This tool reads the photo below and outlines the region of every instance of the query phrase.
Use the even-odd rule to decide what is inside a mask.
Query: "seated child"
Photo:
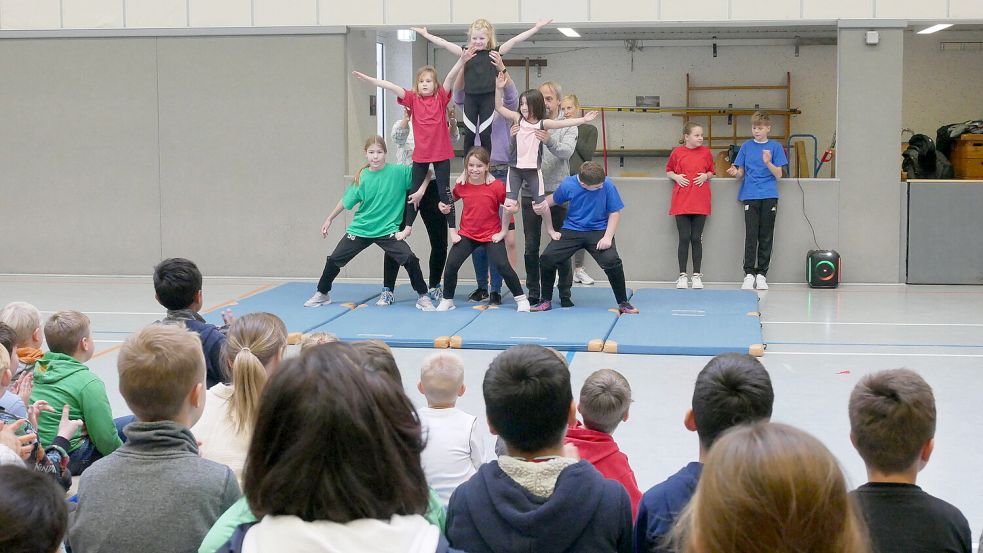
[[[479,423],[476,417],[456,408],[456,400],[465,393],[463,360],[453,353],[435,353],[424,360],[418,390],[427,398],[427,407],[418,410],[425,437],[426,446],[421,456],[421,461],[428,483],[438,494],[442,503],[446,505],[455,489],[473,476],[484,461],[484,443],[478,427]]]
[[[312,332],[304,334],[300,343],[300,351],[302,352],[314,346],[338,341],[337,336],[329,332]]]
[[[4,367],[0,372],[0,409],[18,418],[27,418],[27,410],[25,399],[8,388],[13,378],[13,371],[18,370],[18,361],[15,351],[17,341],[15,331],[7,324],[0,322],[0,346],[4,351],[0,353],[0,367]],[[26,385],[18,386],[18,392],[26,392],[28,402],[32,387]]]
[[[89,317],[77,311],[58,311],[46,321],[44,332],[50,351],[38,361],[34,370],[34,383],[31,402],[45,401],[59,413],[65,405],[70,405],[70,419],[83,419],[87,433],[73,435],[68,453],[71,457],[69,467],[73,475],[79,476],[95,461],[113,452],[122,444],[103,381],[85,365],[94,353]],[[60,423],[59,415],[49,412],[41,412],[38,421],[38,433],[41,443],[48,444],[53,443]]]
[[[200,417],[205,401],[205,364],[198,335],[176,325],[150,325],[128,338],[118,354],[119,391],[138,420],[126,428],[127,444],[88,469],[80,480],[77,507],[70,520],[69,539],[73,550],[81,553],[170,551],[187,552],[196,549],[212,525],[241,495],[231,468],[200,458],[196,439],[189,429]]]
[[[209,323],[198,313],[203,306],[202,283],[202,275],[194,262],[182,258],[170,258],[159,263],[154,270],[154,285],[157,301],[168,310],[162,323],[181,323],[186,327],[199,335],[206,361],[207,381],[208,388],[228,380],[222,358],[222,349],[225,343],[224,327],[220,328]],[[227,325],[232,321],[231,311],[226,311],[222,315]]]
[[[0,466],[0,547],[0,551],[14,553],[50,553],[60,551],[67,526],[67,510],[63,492],[46,477],[18,466]]]
[[[628,493],[632,506],[633,516],[637,514],[638,504],[642,495],[626,456],[619,448],[612,435],[619,423],[628,420],[631,397],[631,389],[625,377],[616,371],[609,369],[601,369],[591,374],[586,380],[581,389],[578,409],[583,419],[583,424],[578,422],[567,430],[565,443],[576,446],[581,458],[587,460],[605,477],[620,482]]]
[[[19,361],[17,368],[11,368],[13,374],[12,382],[16,383],[22,375],[31,375],[36,362],[44,355],[41,349],[44,340],[41,313],[35,306],[25,302],[11,302],[0,310],[0,321],[12,327],[16,334],[16,354]]]
[[[568,424],[574,420],[576,410],[571,391],[569,371],[564,361],[550,350],[537,345],[519,345],[508,349],[493,360],[484,378],[483,389],[489,428],[504,440],[508,454],[481,466],[475,476],[457,488],[450,500],[447,518],[447,536],[451,546],[473,553],[543,551],[626,552],[631,550],[631,504],[623,485],[605,478],[586,461],[564,456],[563,438]]]
[[[883,371],[867,375],[855,387],[849,399],[850,439],[866,465],[868,482],[851,492],[866,520],[873,549],[876,553],[972,552],[972,538],[967,520],[958,508],[923,491],[916,483],[918,472],[926,466],[933,451],[936,426],[936,409],[933,391],[927,382],[915,372],[905,369]]]
[[[386,343],[380,340],[367,340],[363,341],[352,342],[351,345],[364,356],[363,367],[367,369],[383,373],[394,380],[398,384],[402,387],[402,381],[400,372],[391,349]]]
[[[769,374],[758,360],[746,354],[724,353],[713,358],[698,375],[695,383],[691,409],[685,414],[684,425],[690,431],[695,431],[699,438],[699,461],[690,463],[668,479],[645,492],[640,503],[635,529],[634,548],[635,553],[674,552],[667,542],[669,534],[679,515],[690,501],[698,484],[707,453],[718,437],[733,426],[770,419],[774,401],[774,394]]]

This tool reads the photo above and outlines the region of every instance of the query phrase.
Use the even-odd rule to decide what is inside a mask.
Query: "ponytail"
[[[267,366],[274,357],[281,354],[286,344],[286,328],[282,320],[270,313],[252,313],[244,316],[234,322],[228,333],[225,352],[232,370],[232,380],[233,392],[228,407],[228,415],[238,432],[251,432],[255,424],[255,417],[259,410],[259,401],[269,376]]]
[[[360,184],[360,177],[362,172],[370,166],[367,164],[363,166],[355,173],[354,180],[354,185],[357,186]]]

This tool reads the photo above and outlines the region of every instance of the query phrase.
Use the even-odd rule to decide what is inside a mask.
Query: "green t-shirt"
[[[397,232],[403,219],[407,191],[411,188],[412,167],[394,164],[387,164],[378,171],[362,170],[359,184],[351,184],[343,196],[343,206],[349,210],[358,205],[358,209],[346,232],[358,237],[371,238],[386,236]]]

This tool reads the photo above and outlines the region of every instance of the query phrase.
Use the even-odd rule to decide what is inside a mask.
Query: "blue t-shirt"
[[[671,477],[644,493],[640,503],[634,530],[633,551],[637,553],[671,553],[672,549],[663,544],[665,538],[670,532],[679,515],[693,496],[702,472],[703,464],[698,462],[691,462]]]
[[[584,232],[589,231],[606,230],[609,215],[624,208],[624,204],[616,188],[610,179],[606,178],[600,188],[595,190],[587,190],[579,182],[577,175],[567,177],[562,181],[553,194],[554,203],[558,205],[569,201],[568,212],[562,227],[564,229]]]
[[[788,161],[783,148],[777,141],[769,140],[764,143],[757,143],[753,139],[745,142],[741,147],[733,164],[744,169],[743,182],[737,198],[742,201],[763,199],[778,198],[777,180],[765,164],[762,158],[763,151],[770,150],[772,155],[771,164],[780,167],[787,165]]]

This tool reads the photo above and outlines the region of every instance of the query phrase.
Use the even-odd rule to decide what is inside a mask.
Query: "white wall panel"
[[[163,28],[186,27],[188,23],[187,4],[186,0],[126,0],[126,18],[125,25],[129,28]]]
[[[78,28],[82,29],[95,28],[123,28],[123,0],[62,0],[62,15],[64,26],[68,28]]]
[[[729,15],[728,0],[661,0],[661,15],[663,21],[679,21],[702,20],[712,21],[728,19]]]
[[[452,0],[452,18],[454,23],[470,23],[476,19],[482,18],[487,19],[494,24],[513,22],[519,21],[519,15],[518,0],[503,0],[487,3],[470,0]]]
[[[951,18],[983,18],[983,1],[979,0],[949,0],[949,12],[948,16]]]
[[[649,20],[654,21],[659,19],[658,0],[590,0],[590,21],[644,21]]]
[[[56,29],[61,28],[60,0],[0,0],[0,26],[5,30],[34,29]]]
[[[874,0],[803,0],[803,19],[845,19],[872,18],[874,14]]]
[[[800,0],[731,0],[731,18],[735,20],[778,20],[799,19],[801,15],[801,7]]]
[[[248,27],[252,25],[252,10],[250,0],[190,0],[190,23],[192,27]]]
[[[947,0],[875,0],[875,17],[883,19],[887,18],[908,19],[931,18],[946,18]]]
[[[393,1],[386,1],[386,24],[424,25],[446,23],[450,23],[450,0],[431,0]]]
[[[260,27],[283,26],[312,26],[317,25],[317,0],[253,0],[254,18],[254,25]]]
[[[335,0],[319,0],[319,25],[372,25],[384,23],[384,0],[362,0],[355,2],[351,2]]]
[[[554,18],[566,22],[579,22],[588,21],[590,15],[589,0],[521,0],[521,6],[520,17],[521,21],[532,23],[542,18]]]

